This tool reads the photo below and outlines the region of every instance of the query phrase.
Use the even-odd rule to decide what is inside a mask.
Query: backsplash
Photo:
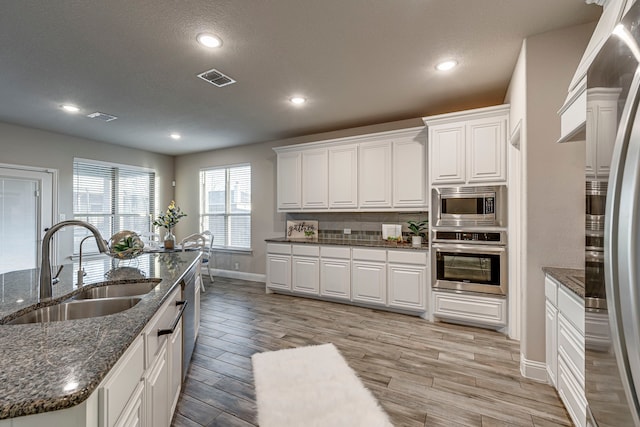
[[[333,212],[329,213],[288,213],[285,220],[293,220],[297,221],[306,220],[317,220],[319,231],[318,237],[322,238],[356,240],[380,240],[382,237],[382,224],[401,224],[403,236],[407,236],[408,232],[407,221],[414,220],[423,220],[428,218],[428,212],[405,212],[401,213],[395,212],[374,212],[364,213],[350,212],[338,213]],[[344,229],[350,229],[352,234],[344,234]]]

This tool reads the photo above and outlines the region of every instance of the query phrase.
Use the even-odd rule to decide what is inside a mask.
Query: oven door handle
[[[448,244],[432,243],[432,248],[436,250],[459,253],[476,253],[480,254],[485,253],[491,253],[500,254],[506,252],[506,246],[497,246],[475,245],[453,244]]]

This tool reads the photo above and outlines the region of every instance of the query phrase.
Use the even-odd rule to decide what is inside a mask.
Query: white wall
[[[65,135],[0,122],[0,163],[12,164],[58,170],[58,211],[55,215],[64,214],[68,220],[73,217],[73,158],[77,157],[149,168],[156,170],[156,201],[157,209],[163,209],[172,199],[174,190],[172,186],[174,162],[173,157]],[[59,262],[72,254],[72,234],[67,232],[57,232]]]
[[[424,125],[420,118],[376,125],[282,140],[180,156],[176,158],[175,168],[176,174],[176,202],[190,215],[177,226],[177,238],[198,231],[199,227],[199,193],[199,169],[250,162],[252,169],[252,236],[251,240],[252,254],[216,252],[213,268],[225,270],[233,270],[237,262],[241,273],[265,274],[266,250],[265,238],[285,237],[285,214],[276,213],[276,156],[272,148],[278,146],[302,143],[322,140],[419,126]]]
[[[544,265],[572,268],[584,268],[584,181],[585,143],[581,142],[557,144],[560,133],[560,120],[557,112],[564,102],[569,84],[595,25],[591,23],[545,33],[528,38],[523,46],[526,68],[524,72],[526,83],[526,93],[515,89],[509,92],[508,101],[514,106],[513,119],[524,116],[525,130],[521,150],[523,157],[522,169],[524,173],[523,192],[523,249],[521,254],[523,272],[522,293],[522,323],[521,352],[525,361],[545,363],[545,346],[544,275],[541,269]],[[521,69],[515,69],[513,81],[521,81],[523,73]]]

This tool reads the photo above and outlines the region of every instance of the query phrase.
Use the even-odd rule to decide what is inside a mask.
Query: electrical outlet
[[[344,234],[346,235],[350,235],[351,233],[351,229],[349,228],[345,228],[344,230]]]
[[[239,270],[239,264],[240,263],[236,262],[234,264],[234,270]]]

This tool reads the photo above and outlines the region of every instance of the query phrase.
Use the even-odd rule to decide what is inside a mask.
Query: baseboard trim
[[[257,274],[237,271],[229,270],[215,269],[211,269],[214,276],[237,279],[252,281],[261,282],[266,282],[266,275],[262,274]]]
[[[546,367],[546,363],[526,359],[522,353],[520,355],[520,367],[521,375],[526,378],[545,383],[549,383]]]

